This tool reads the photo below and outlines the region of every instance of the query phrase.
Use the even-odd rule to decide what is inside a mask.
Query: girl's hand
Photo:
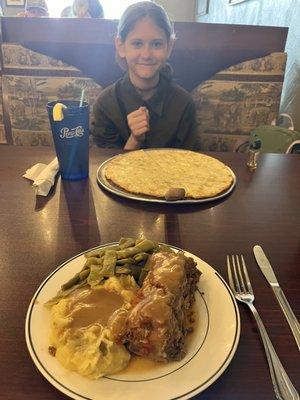
[[[138,142],[143,142],[145,138],[145,133],[150,130],[149,129],[149,113],[146,107],[140,107],[140,108],[127,115],[127,119],[128,125],[131,131],[131,136]]]

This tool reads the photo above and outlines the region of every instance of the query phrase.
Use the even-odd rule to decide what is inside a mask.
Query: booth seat
[[[278,115],[286,62],[286,53],[273,53],[269,55],[234,65],[225,70],[221,71],[202,83],[191,92],[196,105],[197,115],[197,127],[202,150],[213,151],[235,151],[243,143],[248,140],[250,132],[259,125],[269,125]]]
[[[250,132],[259,125],[268,124],[278,115],[287,54],[283,53],[287,32],[287,28],[259,27],[250,27],[233,25],[186,23],[175,23],[175,29],[179,38],[175,45],[170,61],[174,69],[174,79],[191,93],[196,105],[197,117],[197,130],[202,150],[215,151],[233,151],[248,138]],[[51,19],[2,18],[2,40],[1,44],[2,69],[0,73],[0,142],[20,146],[53,146],[46,108],[47,102],[59,99],[72,99],[79,100],[83,87],[85,90],[85,98],[92,108],[94,101],[103,88],[120,77],[123,72],[118,68],[114,59],[114,50],[113,39],[116,27],[116,21],[66,21]],[[80,25],[91,30],[81,34]]]

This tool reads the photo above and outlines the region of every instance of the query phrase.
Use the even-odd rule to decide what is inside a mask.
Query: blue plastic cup
[[[89,173],[89,106],[87,102],[84,102],[80,108],[80,101],[64,100],[60,100],[47,103],[47,108],[56,152],[59,164],[59,168],[62,179],[69,180],[80,180],[88,177]],[[63,110],[64,117],[62,121],[53,121],[53,108],[57,102],[64,104],[67,108]]]

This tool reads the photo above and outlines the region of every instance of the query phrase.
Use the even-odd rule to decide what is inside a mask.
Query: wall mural
[[[85,91],[85,98],[89,103],[91,107],[102,88],[90,78],[69,75],[81,73],[75,67],[65,64],[58,60],[48,57],[25,48],[19,45],[11,44],[4,44],[2,49],[3,55],[3,62],[6,69],[6,74],[2,76],[3,82],[3,89],[7,94],[7,101],[12,130],[13,145],[29,145],[33,146],[44,145],[53,145],[51,132],[46,109],[46,105],[48,101],[53,101],[57,99],[80,99],[81,92],[84,87]],[[32,75],[17,75],[15,70],[20,71],[25,70],[32,70]],[[37,76],[37,71],[42,71],[53,76]],[[1,139],[1,129],[2,113],[0,113],[0,141]],[[56,71],[58,71],[61,76],[55,76]],[[2,136],[2,142],[5,142],[3,131]],[[12,73],[8,74],[11,69]]]
[[[80,71],[73,66],[66,64],[61,61],[41,54],[33,51],[17,44],[2,44],[3,64],[5,68],[30,69],[34,70],[35,68],[41,69],[65,71]]]

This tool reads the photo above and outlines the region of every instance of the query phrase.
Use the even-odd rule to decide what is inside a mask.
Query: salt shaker
[[[261,141],[258,139],[257,139],[252,143],[250,144],[249,151],[248,155],[247,166],[252,169],[256,169],[257,167],[257,162],[261,147]]]

